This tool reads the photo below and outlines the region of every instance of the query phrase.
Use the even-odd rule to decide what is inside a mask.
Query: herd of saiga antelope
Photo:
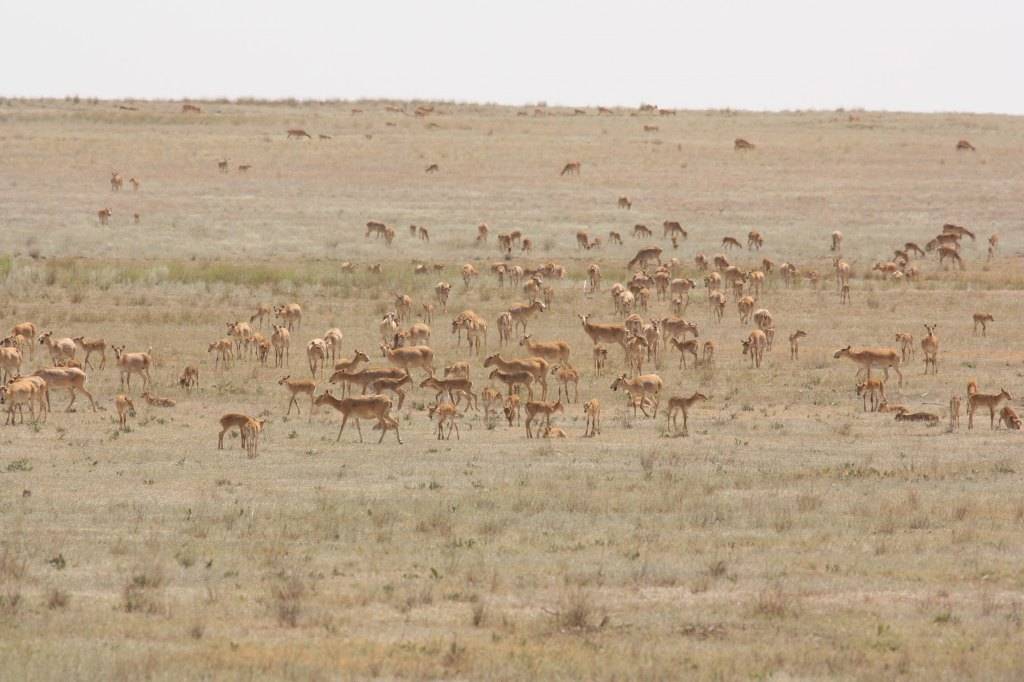
[[[338,360],[344,333],[335,327],[305,344],[312,380],[285,376],[277,382],[290,394],[286,417],[294,406],[299,411],[298,396],[309,395],[310,411],[327,404],[342,414],[339,439],[351,417],[363,442],[359,419],[373,419],[381,440],[391,430],[400,444],[399,422],[390,412],[401,409],[412,383],[411,370],[420,368],[427,374],[418,387],[436,391],[427,413],[437,420],[437,439],[459,436],[459,404],[477,410],[482,401],[488,425],[501,413],[511,426],[525,418],[527,437],[534,438],[533,423],[544,438],[566,437],[565,431],[551,425],[551,417],[579,397],[580,371],[570,362],[571,346],[563,340],[535,341],[527,331],[528,320],[552,305],[555,290],[545,282],[565,277],[565,268],[553,262],[532,269],[510,263],[513,247],[530,253],[532,241],[515,231],[496,236],[505,261],[490,265],[500,287],[522,287],[529,301],[513,305],[496,318],[500,346],[514,343],[516,334],[528,357],[507,359],[497,352],[484,358],[483,367],[492,369],[488,378],[507,387],[507,396],[491,385],[475,393],[468,361],[444,367],[443,379],[437,376],[430,342],[434,302],[421,303],[423,322],[410,323],[414,301],[406,294],[395,294],[394,306],[379,323],[382,355],[394,366],[360,368],[370,357],[356,349],[352,358]],[[656,417],[664,381],[656,374],[643,374],[643,363],[657,359],[662,348],[675,348],[685,369],[688,354],[696,365],[713,366],[716,347],[711,340],[699,345],[697,325],[682,318],[697,282],[681,276],[681,265],[675,257],[664,264],[660,247],[641,248],[627,264],[630,282],[610,286],[615,313],[625,318],[622,324],[594,324],[589,314],[578,316],[593,345],[593,370],[600,376],[607,363],[607,344],[621,346],[628,371],[617,376],[610,389],[622,389],[635,413]],[[51,389],[67,389],[70,394],[69,412],[80,392],[96,405],[85,385],[93,353],[100,355],[99,369],[106,367],[106,341],[95,337],[54,338],[51,331],[40,333],[34,323],[17,324],[0,343],[1,403],[7,403],[7,425],[14,425],[16,408],[24,424],[24,406],[37,421],[49,413]],[[774,343],[775,325],[770,311],[755,307],[768,278],[777,269],[788,288],[800,277],[818,286],[820,273],[764,258],[759,270],[745,271],[730,263],[726,256],[697,254],[693,262],[702,273],[712,317],[721,322],[728,299],[723,289],[733,291],[741,323],[756,325],[742,344],[742,352],[757,369]],[[293,303],[279,306],[260,305],[248,321],[227,322],[227,336],[209,345],[216,369],[246,357],[266,367],[273,349],[275,368],[289,365],[291,332],[301,328],[302,306]],[[914,354],[913,334],[897,332],[898,348],[841,348],[833,358],[847,358],[858,365],[856,390],[866,409],[895,413],[895,420],[938,423],[938,415],[887,403],[884,385],[892,368],[903,381],[900,366]],[[910,258],[936,251],[941,266],[948,260],[963,269],[959,241],[976,236],[964,227],[948,224],[923,249],[912,241],[895,250],[893,260],[873,264],[884,279],[914,279],[921,273]],[[155,407],[175,407],[176,401],[149,393],[152,351],[127,353],[124,346],[111,345],[123,389],[129,392],[132,373],[142,378],[143,400]],[[969,429],[977,409],[988,408],[991,427],[1022,428],[1021,418],[1006,402],[1014,400],[1007,390],[984,395],[973,380],[967,386]],[[266,419],[231,412],[220,418],[219,449],[226,432],[238,428],[242,447],[254,457]],[[488,322],[470,309],[455,316],[450,327],[459,345],[465,331],[470,354],[479,356],[487,338]],[[681,412],[686,435],[690,407],[709,398],[698,391],[687,397],[670,397],[665,415],[674,430]],[[928,334],[920,341],[926,372],[936,373],[939,342],[935,325],[924,325]],[[832,261],[840,303],[849,304],[851,267],[838,255]],[[48,348],[53,365],[20,377],[24,354],[33,357],[36,343]],[[585,402],[586,437],[600,434],[601,403],[595,398]],[[646,322],[638,313],[648,311],[652,297],[670,301],[672,315]],[[114,401],[121,429],[136,409],[130,395],[118,394]],[[675,249],[689,233],[676,221],[663,222],[664,235]],[[397,232],[382,222],[369,221],[365,236],[383,237],[390,246]],[[340,386],[341,399],[328,390],[316,396],[318,372],[322,380],[328,360],[335,367],[327,382]],[[594,262],[588,266],[585,290],[589,296],[601,289],[601,268]],[[199,385],[199,369],[188,365],[178,380],[185,391]],[[433,288],[437,304],[446,313],[452,284],[442,281]],[[958,429],[962,398],[954,394],[949,403],[950,429]],[[578,247],[588,251],[602,244],[583,229],[576,234]],[[974,313],[974,331],[986,334],[992,314]],[[480,274],[472,263],[460,270],[466,290]],[[760,250],[765,239],[757,230],[747,235],[747,250]],[[803,330],[789,334],[791,359],[797,359]],[[547,401],[549,375],[558,379],[557,400]],[[252,328],[269,318],[273,332],[269,339]],[[476,242],[486,244],[491,230],[484,223],[477,227]],[[566,163],[560,175],[580,175],[580,161]],[[837,231],[831,234],[831,251],[840,252],[844,235]],[[428,229],[411,225],[411,237],[429,241]],[[652,238],[651,229],[637,223],[632,237]],[[743,248],[738,238],[724,237],[722,249]],[[120,191],[124,180],[116,171],[111,178],[111,190]],[[989,260],[999,246],[997,234],[988,239]],[[623,244],[622,235],[611,230],[608,244]],[[617,207],[630,210],[633,201],[621,195]],[[754,149],[754,145],[737,138],[736,150]],[[871,377],[872,368],[884,369],[885,379]],[[417,261],[415,273],[427,274],[427,265]],[[105,225],[111,211],[100,210],[99,221]],[[351,386],[361,387],[361,395],[351,396]],[[534,400],[534,385],[541,390],[540,400]],[[137,191],[141,183],[130,177],[131,186]],[[380,273],[380,264],[368,268]]]

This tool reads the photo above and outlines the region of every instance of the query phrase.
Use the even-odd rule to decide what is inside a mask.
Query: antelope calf
[[[250,419],[240,426],[241,435],[244,442],[248,457],[253,458],[257,456],[259,439],[267,420],[264,419]]]
[[[108,207],[109,208],[104,208],[97,211],[98,220],[101,225],[108,225],[108,221],[112,216],[112,210]]]
[[[1009,406],[1004,406],[999,413],[999,423],[1009,429],[1020,430],[1022,429],[1022,423],[1021,419],[1013,408]]]
[[[378,419],[377,423],[373,426],[373,430],[379,430],[382,432],[377,444],[381,443],[388,430],[395,432],[398,444],[402,445],[403,443],[400,437],[399,426],[398,420],[388,415],[383,415]]]
[[[534,438],[533,434],[531,430],[531,425],[535,420],[544,419],[544,427],[550,427],[550,421],[552,414],[565,411],[560,399],[553,402],[539,401],[528,401],[525,406],[526,415],[525,425],[528,438]]]
[[[225,368],[229,367],[233,357],[233,345],[230,338],[224,338],[208,345],[208,353],[215,352],[215,369],[221,366]]]
[[[599,376],[602,374],[607,364],[608,354],[607,348],[599,344],[593,347],[592,356],[593,354],[593,365],[595,373]]]
[[[938,415],[924,412],[918,412],[912,413],[904,411],[905,412],[898,412],[895,416],[895,421],[921,422],[925,422],[929,424],[936,424],[939,420]]]
[[[127,430],[127,420],[129,416],[135,417],[135,406],[131,399],[126,395],[120,394],[115,397],[115,406],[118,416],[120,430]]]
[[[798,330],[789,336],[791,356],[791,360],[797,360],[799,355],[799,339],[807,336],[806,331]]]
[[[634,398],[638,397],[642,400],[649,397],[656,413],[660,400],[660,392],[663,386],[663,381],[657,374],[642,375],[629,379],[625,374],[621,374],[611,385],[611,390],[616,391],[620,388],[632,395]],[[634,403],[634,414],[636,411],[636,403]]]
[[[950,400],[950,432],[955,431],[959,429],[959,422],[961,410],[961,398],[957,395],[953,395]]]
[[[994,322],[994,317],[988,313],[973,313],[974,331],[975,337],[978,333],[979,325],[982,332],[982,336],[987,336],[987,322]]]
[[[437,416],[437,439],[441,440],[450,439],[451,432],[454,430],[459,441],[461,438],[457,420],[460,416],[455,405],[448,402],[428,405],[428,417],[431,421]],[[446,423],[448,426],[447,434],[444,433],[444,427]]]
[[[995,414],[1002,402],[1014,400],[1011,394],[1001,387],[999,394],[981,394],[969,387],[968,394],[968,414],[969,422],[968,426],[969,430],[973,430],[973,417],[978,408],[982,407],[987,408],[990,412],[990,427],[995,429]]]
[[[147,404],[153,407],[171,408],[176,406],[176,400],[169,398],[156,396],[148,392],[142,392],[141,397]]]
[[[880,403],[886,401],[885,389],[883,380],[874,378],[869,378],[864,381],[856,385],[857,396],[862,397],[863,403],[864,411],[868,410],[867,406],[869,395],[871,403],[871,411],[877,411]]]
[[[600,426],[601,406],[598,399],[591,399],[584,404],[583,409],[586,419],[586,424],[585,437],[592,437],[600,433]]]
[[[92,339],[83,336],[73,337],[73,342],[81,348],[85,353],[83,364],[85,368],[91,368],[90,357],[92,353],[99,353],[101,356],[101,361],[99,369],[104,369],[106,362],[106,343],[102,338]]]
[[[566,403],[579,402],[578,390],[578,386],[580,378],[579,371],[568,365],[560,365],[556,364],[551,366],[551,375],[558,379],[559,383],[557,396],[559,401],[564,391]],[[574,390],[574,398],[570,400],[569,387],[572,383]]]
[[[673,432],[678,432],[677,423],[678,413],[682,413],[684,423],[682,432],[684,436],[688,435],[688,412],[697,401],[708,401],[707,396],[699,392],[695,392],[690,397],[682,397],[674,396],[669,398],[667,412],[667,426],[671,428]]]
[[[371,393],[380,395],[387,391],[393,393],[398,399],[398,403],[395,409],[401,410],[407,394],[403,388],[407,384],[411,385],[412,381],[410,374],[405,374],[400,378],[388,377],[383,377],[375,380],[368,384],[367,387]]]
[[[317,385],[315,381],[302,379],[291,379],[290,374],[281,378],[278,382],[278,384],[285,387],[289,392],[290,396],[286,416],[290,416],[290,411],[293,404],[296,408],[297,412],[300,416],[302,414],[297,401],[297,396],[305,394],[309,396],[310,402],[310,420],[312,415],[315,390]]]

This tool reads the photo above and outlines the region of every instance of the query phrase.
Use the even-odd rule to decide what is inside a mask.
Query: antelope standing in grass
[[[546,400],[547,390],[547,374],[549,370],[549,364],[545,359],[538,357],[519,359],[506,360],[499,354],[494,354],[485,358],[484,368],[493,366],[505,372],[526,372],[532,375],[535,382],[542,386],[542,400]]]
[[[995,429],[995,415],[1001,404],[1005,401],[1012,401],[1013,398],[1009,392],[1002,388],[998,394],[984,394],[978,393],[976,387],[968,386],[968,426],[969,430],[973,430],[973,421],[974,413],[980,408],[987,408],[990,413],[990,427]]]
[[[689,354],[693,356],[695,367],[698,362],[698,353],[699,343],[697,339],[692,339],[681,341],[672,336],[669,341],[672,346],[680,353],[680,362],[679,366],[684,369],[687,368],[686,359],[686,355]]]
[[[146,390],[150,385],[151,381],[149,370],[153,363],[151,346],[146,352],[125,353],[125,345],[119,346],[113,345],[112,347],[120,373],[121,387],[125,388],[125,383],[130,393],[130,378],[132,374],[137,374],[142,378],[143,384],[142,389]]]
[[[798,330],[789,336],[790,350],[791,360],[797,360],[799,356],[799,339],[807,337],[807,333],[801,330]]]
[[[760,368],[763,361],[764,353],[768,346],[767,336],[761,329],[752,330],[747,339],[741,341],[744,356],[749,355],[751,359],[751,367]]]
[[[265,304],[259,304],[255,313],[251,316],[249,321],[250,325],[255,324],[258,319],[259,323],[259,328],[262,329],[264,324],[264,318],[272,320],[273,309],[271,305]]]
[[[621,374],[610,386],[611,390],[616,391],[620,388],[635,397],[643,398],[650,398],[656,413],[660,398],[659,398],[663,385],[662,379],[656,374],[641,375],[631,379],[627,378],[626,374]]]
[[[310,402],[310,420],[312,415],[315,390],[317,385],[315,381],[302,379],[292,379],[289,375],[279,379],[278,384],[285,387],[288,391],[290,396],[286,416],[290,416],[291,407],[294,405],[299,415],[302,414],[297,401],[297,397],[304,394],[309,396]]]
[[[436,415],[438,420],[437,429],[437,440],[449,439],[453,429],[456,432],[457,440],[461,439],[457,420],[460,416],[455,405],[451,403],[445,403],[428,405],[428,418],[433,420]],[[444,425],[448,423],[448,431],[446,435],[444,432]]]
[[[0,347],[0,369],[3,373],[0,381],[5,384],[11,377],[20,375],[20,371],[23,359],[20,349],[16,347]]]
[[[55,364],[63,360],[74,360],[77,352],[77,346],[71,338],[66,338],[54,339],[52,335],[52,331],[43,332],[39,337],[39,344],[47,347],[50,353],[52,360]]]
[[[837,230],[832,232],[831,237],[831,251],[840,251],[843,239],[843,233]]]
[[[127,430],[127,420],[129,416],[134,417],[136,413],[133,401],[126,395],[120,394],[115,397],[115,408],[118,415],[119,425],[120,430],[124,431]]]
[[[99,369],[104,369],[106,362],[106,342],[101,338],[91,339],[83,336],[73,337],[74,343],[78,345],[84,352],[83,367],[88,368],[92,367],[90,361],[90,357],[92,353],[97,353],[101,355],[101,360]]]
[[[558,400],[553,402],[539,401],[528,401],[525,406],[526,416],[525,425],[528,438],[534,438],[531,429],[531,424],[536,420],[543,419],[545,429],[550,426],[551,416],[555,413],[564,411],[563,404]]]
[[[525,348],[531,357],[539,357],[551,362],[560,363],[564,365],[570,366],[570,360],[571,348],[567,342],[560,340],[541,342],[535,342],[531,340],[531,335],[527,334],[521,338],[519,345]]]
[[[376,379],[368,384],[367,388],[371,394],[383,395],[386,392],[392,392],[398,399],[398,403],[395,409],[401,410],[406,397],[406,393],[403,387],[406,385],[411,385],[412,381],[410,374],[403,374],[401,378],[385,377]]]
[[[289,365],[290,355],[290,332],[285,326],[281,326],[274,324],[271,339],[271,343],[274,349],[275,357],[275,367],[282,367]]]
[[[601,406],[598,399],[591,399],[584,404],[583,408],[586,419],[586,425],[584,437],[592,437],[600,433],[600,424]]]
[[[46,384],[47,389],[46,394],[47,410],[50,411],[50,392],[56,389],[67,389],[72,397],[65,411],[71,411],[77,396],[79,392],[85,394],[90,401],[93,411],[97,410],[91,393],[84,388],[87,376],[83,370],[76,368],[59,368],[55,367],[37,370],[33,375],[42,379]]]
[[[434,356],[433,350],[427,346],[414,346],[392,349],[382,343],[380,346],[383,356],[393,364],[402,369],[408,374],[412,368],[424,370],[428,376],[433,376],[434,372],[433,360]]]
[[[875,378],[868,378],[856,385],[857,396],[862,397],[863,403],[864,411],[868,410],[867,405],[869,397],[870,399],[872,412],[877,411],[880,402],[887,402],[883,380]]]
[[[926,375],[930,366],[932,369],[932,373],[937,374],[937,356],[939,348],[939,340],[933,331],[937,328],[937,324],[927,325],[926,323],[925,327],[928,333],[921,341],[921,345],[924,356],[925,370]]]
[[[274,306],[274,313],[276,317],[281,319],[286,327],[290,331],[301,328],[302,313],[302,309],[300,305],[296,303],[292,303],[279,306]]]
[[[857,375],[858,379],[861,372],[866,371],[869,379],[871,369],[876,367],[884,370],[886,380],[888,377],[890,368],[897,373],[899,380],[898,386],[902,387],[903,377],[900,370],[901,358],[896,350],[889,348],[872,348],[854,349],[850,346],[837,350],[834,354],[834,359],[846,358],[860,366]]]
[[[318,407],[324,405],[329,405],[342,414],[342,421],[336,441],[338,443],[349,418],[354,419],[361,444],[363,442],[359,419],[375,419],[379,421],[383,416],[388,416],[392,407],[392,401],[386,397],[378,395],[362,396],[340,399],[334,397],[329,390],[315,398],[313,404]]]
[[[187,391],[191,390],[192,387],[199,388],[199,372],[197,368],[193,366],[186,366],[179,378],[178,382],[179,386]]]
[[[682,412],[683,420],[683,436],[688,435],[688,413],[695,403],[699,401],[707,401],[708,397],[702,393],[698,392],[694,392],[690,397],[682,397],[674,396],[669,398],[666,412],[667,420],[667,427],[671,428],[674,433],[678,431],[677,419],[678,413]]]
[[[579,394],[578,386],[580,378],[579,372],[569,365],[560,365],[556,364],[551,366],[551,375],[557,378],[559,382],[557,398],[560,400],[564,391],[565,403],[579,402]],[[574,389],[574,397],[570,400],[569,387],[571,383]]]
[[[232,343],[230,339],[225,338],[208,345],[208,353],[215,353],[215,370],[219,367],[228,368],[233,357]]]
[[[953,395],[950,400],[950,431],[952,432],[959,429],[959,422],[961,411],[961,398],[957,395]]]
[[[982,332],[982,336],[987,336],[987,322],[994,322],[994,317],[988,313],[973,313],[974,331],[975,337],[978,333],[979,325]]]

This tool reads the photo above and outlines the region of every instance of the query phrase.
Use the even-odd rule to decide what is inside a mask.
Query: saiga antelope
[[[682,432],[684,436],[688,435],[688,412],[697,401],[707,401],[708,397],[700,392],[696,392],[688,397],[680,397],[674,396],[669,398],[666,412],[667,418],[667,427],[671,428],[673,432],[677,432],[677,416],[680,411],[682,414],[684,423]]]

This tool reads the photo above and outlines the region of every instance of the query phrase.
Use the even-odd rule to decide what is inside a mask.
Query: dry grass
[[[307,104],[207,103],[202,117],[182,118],[172,103],[138,103],[139,112],[120,112],[108,103],[7,101],[0,106],[5,172],[0,179],[0,331],[28,319],[61,336],[100,336],[138,351],[153,345],[155,391],[179,400],[172,410],[141,407],[128,432],[118,433],[111,400],[119,390],[116,368],[89,372],[100,412],[62,412],[68,397],[58,391],[47,423],[0,430],[0,657],[10,678],[237,677],[282,678],[766,678],[1017,677],[1024,668],[1020,433],[979,428],[952,433],[864,412],[853,390],[853,366],[831,358],[839,346],[891,344],[896,330],[922,335],[924,322],[940,324],[939,375],[924,376],[921,354],[906,368],[903,391],[889,384],[890,401],[940,413],[969,380],[1020,394],[1024,238],[1018,230],[1024,124],[1010,117],[896,114],[692,112],[658,119],[659,133],[643,135],[640,116],[515,115],[509,108],[442,105],[426,120],[384,111],[384,104]],[[568,267],[552,308],[529,324],[536,339],[567,339],[583,372],[580,401],[596,396],[604,406],[601,435],[583,441],[583,407],[573,404],[554,420],[571,438],[527,443],[523,427],[488,429],[478,413],[463,418],[460,441],[436,441],[417,388],[400,416],[403,441],[359,444],[349,426],[338,445],[335,414],[284,418],[287,396],[275,381],[286,373],[305,376],[300,348],[331,326],[344,330],[343,354],[358,348],[380,363],[375,322],[399,290],[424,303],[441,277],[454,283],[448,315],[435,312],[433,344],[439,366],[467,358],[447,329],[454,313],[471,307],[491,321],[523,293],[497,287],[487,268],[500,254],[473,241],[481,220],[497,231],[520,229],[537,245],[527,264],[556,260]],[[780,334],[761,371],[748,369],[733,302],[722,324],[713,322],[699,290],[686,314],[718,348],[715,368],[682,371],[671,356],[655,367],[673,396],[699,389],[712,399],[690,411],[689,438],[668,438],[664,418],[638,421],[609,385],[622,357],[612,349],[609,372],[595,378],[577,311],[613,320],[607,291],[590,298],[581,289],[589,261],[599,262],[607,289],[639,243],[580,254],[573,235],[585,225],[595,237],[678,218],[691,233],[676,253],[691,277],[694,253],[717,254],[721,236],[763,232],[765,251],[730,255],[748,269],[765,256],[823,273],[822,285],[786,289],[774,278],[761,301],[774,315]],[[294,301],[306,311],[290,369],[262,369],[247,361],[217,372],[204,349],[261,302]],[[965,243],[966,272],[944,272],[926,258],[920,282],[894,286],[865,275],[906,240],[925,242],[946,220],[978,228],[979,243]],[[234,410],[270,417],[257,459],[245,459],[234,436],[216,451],[217,417]],[[845,232],[844,255],[854,268],[851,306],[840,307],[830,278],[829,233]],[[367,219],[381,219],[399,228],[394,247],[362,237]],[[186,395],[175,382],[186,363],[200,366],[202,388]],[[141,178],[142,190],[109,192],[110,169]],[[986,338],[971,335],[971,314],[980,309],[996,315]],[[783,335],[807,329],[798,363],[789,361]],[[333,140],[285,141],[284,130],[298,125]],[[470,261],[484,274],[467,293],[457,272]],[[440,275],[414,276],[413,258],[447,266]],[[983,239],[1001,234],[1000,256],[986,266]],[[581,178],[558,178],[563,162],[583,160]],[[94,212],[107,204],[115,211],[110,228],[99,228]],[[411,223],[429,226],[429,245],[408,237]],[[731,151],[737,135],[759,144],[751,154]],[[977,145],[975,155],[953,152],[961,136]],[[632,212],[615,208],[620,193],[633,198]],[[222,156],[233,162],[228,175],[215,169]],[[659,300],[649,315],[668,314]]]

